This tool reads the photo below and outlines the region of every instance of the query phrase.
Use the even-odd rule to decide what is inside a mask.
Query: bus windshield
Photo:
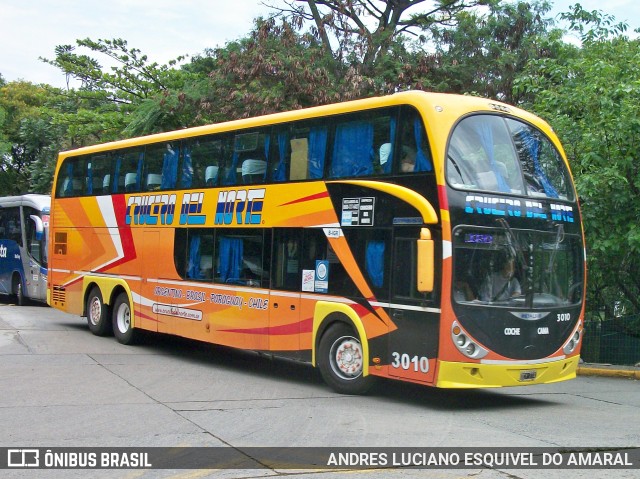
[[[484,304],[503,305],[512,307],[541,308],[579,304],[582,298],[582,271],[580,237],[565,234],[563,226],[559,224],[555,233],[526,230],[513,230],[502,220],[503,225],[500,229],[469,227],[461,227],[456,230],[454,238],[456,265],[454,275],[454,300],[460,303],[474,302]]]
[[[495,115],[482,114],[470,116],[462,120],[455,129],[451,138],[447,160],[447,179],[454,188],[463,189],[490,191],[535,197],[573,200],[573,195],[570,178],[558,152],[548,139],[539,131],[520,121]]]

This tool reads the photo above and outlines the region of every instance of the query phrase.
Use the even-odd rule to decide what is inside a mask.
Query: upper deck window
[[[568,172],[560,155],[549,139],[536,129],[520,121],[493,115],[475,115],[463,119],[456,127],[450,140],[447,158],[447,178],[450,185],[460,189],[478,190],[568,200],[574,199]]]
[[[315,118],[302,119],[272,125],[156,142],[127,148],[121,148],[65,158],[59,168],[55,190],[57,197],[70,197],[149,192],[214,187],[329,179],[399,176],[407,177],[416,174],[433,173],[434,169],[426,130],[419,112],[411,106],[403,105]]]

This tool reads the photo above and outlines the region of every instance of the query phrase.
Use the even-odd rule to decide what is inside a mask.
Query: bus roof
[[[41,211],[50,207],[51,199],[49,195],[35,194],[24,194],[26,195],[14,196],[0,197],[0,208],[20,206],[29,206]]]

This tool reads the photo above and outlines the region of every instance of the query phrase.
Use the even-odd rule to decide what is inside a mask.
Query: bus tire
[[[112,318],[114,335],[120,344],[129,345],[134,344],[136,339],[136,332],[132,324],[131,317],[132,315],[131,308],[128,296],[125,292],[121,292],[116,299],[113,308],[113,316]]]
[[[87,322],[90,330],[95,336],[108,336],[111,332],[111,324],[109,320],[109,310],[108,306],[104,304],[102,295],[100,289],[97,287],[93,287],[90,292],[87,298],[86,307]]]
[[[370,376],[363,376],[364,357],[362,345],[356,332],[347,324],[339,322],[330,326],[323,335],[319,343],[318,356],[318,366],[325,382],[338,393],[355,395],[364,394],[371,388],[374,378]]]
[[[13,278],[13,293],[15,296],[16,304],[19,306],[25,306],[25,300],[23,287],[22,280],[21,276],[19,274],[15,274]]]

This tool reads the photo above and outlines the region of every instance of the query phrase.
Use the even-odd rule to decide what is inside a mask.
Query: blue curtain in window
[[[336,134],[332,158],[331,171],[330,177],[364,176],[372,174],[373,170],[372,154],[373,152],[373,125],[368,122],[352,122],[338,125],[336,129]]]
[[[505,181],[497,166],[494,151],[493,130],[491,124],[485,121],[476,123],[478,129],[476,130],[482,146],[489,160],[490,166],[492,171],[495,175],[499,191],[504,192],[510,192],[511,190]]]
[[[177,181],[178,162],[179,154],[179,148],[173,149],[169,144],[163,156],[162,178],[161,183],[161,189],[166,189],[175,188]]]
[[[136,182],[135,187],[135,191],[141,191],[141,185],[142,177],[144,162],[144,153],[140,153],[139,156],[137,168]]]
[[[386,161],[381,165],[384,173],[390,173],[392,168],[395,142],[396,126],[397,122],[395,116],[390,119],[390,135],[389,152]]]
[[[189,248],[189,258],[187,272],[187,278],[196,279],[202,279],[203,275],[200,269],[201,254],[200,249],[201,239],[200,235],[192,235]]]
[[[278,148],[279,158],[278,164],[274,170],[273,176],[273,180],[280,182],[286,180],[286,151],[288,140],[288,133],[282,132],[277,135]]]
[[[223,282],[231,281],[239,279],[241,271],[243,254],[243,240],[239,238],[220,237],[219,252],[220,277]]]
[[[112,193],[116,193],[118,192],[118,188],[120,172],[122,161],[122,156],[118,155],[116,159],[116,163],[114,173],[114,177],[112,180],[112,184],[111,189]]]
[[[264,148],[264,158],[266,161],[268,165],[269,163],[270,141],[271,138],[270,135],[265,135]],[[267,179],[267,174],[268,168],[265,168],[265,173],[264,171],[263,179]]]
[[[365,256],[365,267],[372,284],[374,287],[379,288],[383,286],[384,280],[384,260],[385,242],[381,240],[373,240],[367,242]]]
[[[420,118],[416,117],[414,120],[414,134],[416,145],[416,160],[414,168],[414,171],[418,172],[427,171],[432,171],[433,167],[422,147],[423,124]]]
[[[191,150],[188,146],[183,149],[182,165],[181,174],[180,187],[185,188],[191,187],[193,179],[193,166],[192,161]]]
[[[533,162],[535,175],[540,182],[543,188],[545,193],[548,197],[556,198],[560,197],[557,191],[553,186],[546,175],[540,164],[539,158],[540,154],[540,140],[527,131],[523,131],[521,136],[523,142],[526,147]]]
[[[67,164],[67,176],[66,181],[67,182],[63,183],[64,188],[63,192],[64,196],[69,196],[73,194],[73,176],[74,164],[71,160]]]
[[[328,133],[327,127],[311,127],[308,141],[309,163],[309,178],[314,179],[319,179],[324,177],[324,166],[326,154],[326,149]]]
[[[86,190],[87,194],[92,195],[93,193],[93,179],[92,164],[90,161],[87,165],[87,188]]]
[[[231,167],[228,171],[224,179],[224,185],[232,185],[236,184],[237,178],[236,179],[239,159],[239,152],[234,151],[232,158],[232,163]]]

